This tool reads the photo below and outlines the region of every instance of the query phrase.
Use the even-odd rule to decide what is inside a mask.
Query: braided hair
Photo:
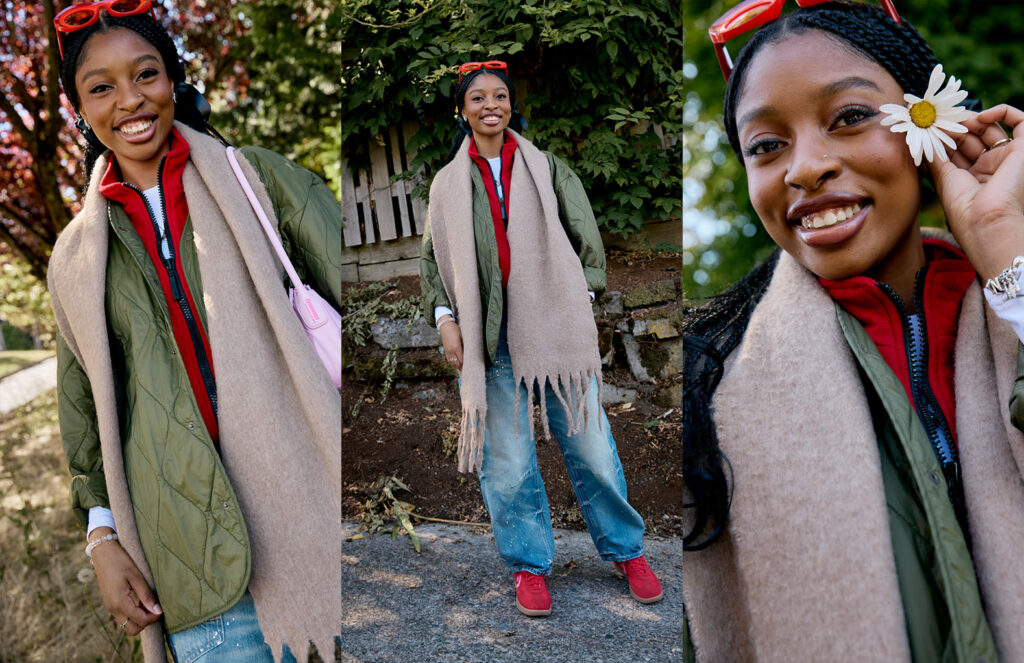
[[[92,36],[118,28],[125,28],[133,31],[156,48],[162,59],[167,73],[174,85],[175,119],[195,130],[216,138],[227,146],[227,141],[206,121],[211,108],[201,93],[192,85],[186,82],[185,71],[171,36],[149,13],[117,17],[101,11],[97,22],[83,29],[63,35],[64,55],[60,69],[60,80],[65,93],[75,110],[79,110],[81,100],[75,79],[86,44]],[[93,130],[79,117],[75,124],[86,140],[85,163],[88,180],[96,161],[107,148],[99,139]]]
[[[481,74],[490,74],[498,77],[508,90],[512,110],[509,122],[508,128],[521,133],[527,128],[527,120],[520,114],[516,98],[515,87],[511,79],[504,70],[481,68],[471,72],[463,77],[455,92],[455,101],[457,114],[456,125],[456,133],[444,164],[446,164],[453,160],[460,148],[466,136],[472,136],[472,129],[462,116],[466,94],[472,81]]]
[[[724,363],[729,354],[739,343],[749,323],[752,312],[766,290],[781,250],[777,248],[770,258],[758,265],[738,283],[703,306],[684,310],[684,410],[683,461],[684,485],[690,499],[683,508],[693,509],[690,531],[684,535],[684,550],[701,550],[714,542],[725,528],[731,497],[731,467],[719,445],[710,407],[713,394],[722,376]],[[921,96],[926,91],[931,71],[938,62],[924,39],[905,19],[901,26],[887,16],[881,8],[867,3],[839,0],[795,11],[765,25],[750,40],[739,53],[727,87],[724,106],[724,123],[731,146],[742,164],[743,160],[736,123],[736,109],[751,62],[763,46],[781,41],[789,36],[815,30],[823,31],[883,67],[906,92]]]

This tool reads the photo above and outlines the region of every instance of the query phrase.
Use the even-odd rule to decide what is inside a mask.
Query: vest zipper
[[[917,360],[916,346],[917,342],[910,316],[901,297],[887,284],[879,282],[878,287],[893,301],[899,313],[903,332],[905,351],[908,361],[912,397],[915,408],[942,469],[946,482],[948,495],[966,540],[970,546],[966,515],[966,509],[958,454],[949,425],[930,385],[928,366],[928,347],[927,324],[924,313],[923,298],[924,283],[928,265],[926,265],[915,275],[914,303],[921,332],[921,343],[920,360]]]
[[[201,377],[215,417],[217,417],[217,395],[215,382],[195,316],[185,294],[181,279],[176,268],[175,251],[173,241],[170,235],[170,227],[166,212],[166,205],[162,183],[162,176],[165,159],[161,159],[158,169],[158,182],[161,210],[167,232],[168,257],[163,256],[160,246],[161,231],[159,225],[147,198],[139,188],[125,181],[125,186],[137,192],[141,198],[154,229],[157,243],[157,253],[167,273],[173,297],[183,314],[196,355]]]
[[[503,175],[503,152],[499,154],[499,177],[495,179],[492,171],[491,176],[494,183],[496,196],[498,200],[501,217],[503,224],[506,228],[508,224],[506,207],[504,202],[507,194],[502,187],[501,179]],[[497,195],[499,190],[501,191],[501,195]]]

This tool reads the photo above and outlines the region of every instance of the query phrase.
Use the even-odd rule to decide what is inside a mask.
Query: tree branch
[[[22,139],[28,145],[34,144],[34,137],[29,129],[26,125],[15,107],[7,97],[6,93],[0,95],[0,109],[8,118],[8,120]]]

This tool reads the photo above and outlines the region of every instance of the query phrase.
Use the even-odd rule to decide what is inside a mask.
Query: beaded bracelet
[[[119,539],[116,533],[110,533],[97,539],[87,544],[85,551],[86,556],[91,560],[93,549],[102,544],[109,541],[115,541]]]
[[[449,322],[456,322],[453,315],[442,320],[437,326],[438,333],[442,329],[445,324]]]
[[[1006,295],[1007,299],[1013,299],[1020,293],[1022,288],[1017,278],[1017,271],[1021,265],[1024,265],[1024,256],[1018,256],[1014,258],[1011,266],[1006,269],[993,279],[989,279],[984,287],[994,294],[1002,293]]]

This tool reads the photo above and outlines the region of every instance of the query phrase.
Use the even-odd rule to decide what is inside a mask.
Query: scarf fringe
[[[515,393],[513,429],[514,435],[518,437],[518,412],[523,390],[527,395],[527,408],[530,433],[530,440],[535,439],[535,426],[533,414],[536,400],[539,400],[541,420],[545,439],[551,439],[547,403],[547,398],[536,398],[537,393],[543,393],[546,387],[550,386],[568,419],[568,435],[574,435],[589,432],[589,409],[587,403],[593,383],[597,383],[597,405],[599,412],[601,407],[602,385],[600,369],[589,368],[585,370],[551,375],[520,376],[516,381],[517,388]],[[603,430],[603,423],[598,416],[598,429]]]
[[[464,408],[460,424],[460,434],[457,452],[458,472],[468,472],[471,468],[479,472],[482,466],[483,456],[484,426],[486,414],[486,405],[476,408]]]

